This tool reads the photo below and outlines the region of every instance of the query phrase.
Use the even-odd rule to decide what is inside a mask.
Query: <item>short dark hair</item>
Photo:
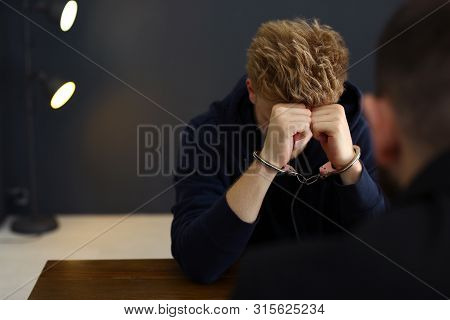
[[[376,91],[377,95],[388,98],[391,102],[405,135],[417,145],[426,147],[432,150],[446,148],[450,146],[450,5],[448,0],[412,0],[404,3],[389,20],[379,40],[379,49],[376,55]]]

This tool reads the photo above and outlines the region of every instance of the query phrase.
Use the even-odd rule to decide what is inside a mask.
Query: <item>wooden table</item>
[[[158,259],[154,260],[84,260],[48,261],[45,266],[33,290],[28,299],[140,299],[144,300],[151,299],[228,299],[234,284],[235,276],[234,269],[230,270],[222,279],[212,285],[203,285],[194,283],[187,278],[173,259]]]

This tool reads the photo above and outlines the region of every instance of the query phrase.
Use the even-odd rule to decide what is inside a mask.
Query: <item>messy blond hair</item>
[[[302,103],[310,107],[336,103],[344,90],[343,84],[347,77],[348,58],[349,54],[342,37],[329,26],[322,25],[316,20],[310,22],[299,19],[270,21],[261,25],[252,41],[247,53],[247,73],[256,93],[271,101],[279,102]]]

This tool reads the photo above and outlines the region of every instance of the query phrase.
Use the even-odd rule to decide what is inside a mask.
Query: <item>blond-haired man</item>
[[[173,208],[174,218],[172,226],[172,252],[182,268],[192,279],[202,282],[211,282],[219,278],[243,253],[249,242],[253,244],[288,239],[301,240],[339,231],[336,224],[350,228],[365,218],[382,212],[385,206],[382,194],[373,179],[374,165],[368,129],[360,107],[360,94],[357,88],[347,82],[348,51],[341,36],[329,27],[315,21],[295,20],[281,20],[264,23],[259,29],[248,50],[247,73],[224,100],[212,104],[209,111],[193,119],[183,135],[176,176],[176,202]],[[296,194],[303,202],[293,201]]]
[[[409,0],[403,2],[389,19],[377,43],[378,50],[375,55],[375,94],[365,96],[365,110],[374,140],[374,152],[376,160],[399,189],[390,212],[371,223],[364,224],[352,231],[351,236],[311,243],[305,242],[300,245],[281,245],[267,246],[247,255],[240,265],[242,269],[234,297],[242,299],[292,299],[299,300],[348,299],[353,300],[366,299],[450,299],[450,200],[450,125],[450,27],[450,7],[447,0]]]

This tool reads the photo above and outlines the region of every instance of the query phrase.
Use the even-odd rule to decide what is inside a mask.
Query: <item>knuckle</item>
[[[273,113],[271,113],[273,117],[278,117],[281,113],[281,112],[280,108],[274,107],[273,106],[272,112]]]
[[[310,124],[309,123],[305,123],[304,126],[303,130],[306,131],[310,131]]]
[[[288,119],[288,117],[285,112],[279,112],[277,115],[278,121],[282,123],[286,122]]]
[[[275,104],[272,108],[272,112],[276,112],[278,110],[282,107],[280,104]]]

